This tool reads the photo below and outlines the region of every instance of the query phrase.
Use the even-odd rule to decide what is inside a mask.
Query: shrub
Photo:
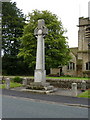
[[[59,74],[50,74],[47,76],[52,77],[60,77]]]
[[[64,75],[64,77],[73,77],[75,76],[69,75]]]
[[[22,81],[23,79],[17,76],[12,79],[13,81],[18,83],[22,83]]]

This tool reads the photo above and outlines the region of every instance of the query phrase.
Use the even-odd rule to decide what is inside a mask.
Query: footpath
[[[80,98],[71,96],[71,91],[67,89],[57,89],[59,90],[53,93],[45,94],[35,93],[23,91],[21,90],[25,88],[21,87],[17,87],[19,88],[9,89],[2,89],[2,95],[12,96],[20,98],[18,97],[20,97],[32,99],[40,101],[52,102],[53,104],[53,102],[67,105],[72,106],[85,107],[90,108],[89,103],[90,99],[84,98]],[[82,91],[78,91],[78,95],[80,92]]]

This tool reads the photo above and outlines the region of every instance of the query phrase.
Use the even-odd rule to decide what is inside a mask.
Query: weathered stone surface
[[[45,23],[43,19],[39,19],[41,20],[38,20],[38,26],[34,31],[34,35],[37,36],[38,36],[38,31],[41,30],[42,32],[41,31],[42,35],[44,35],[48,34],[48,30],[45,26]]]
[[[43,19],[39,19],[41,20],[38,20],[38,27],[35,29],[34,34],[35,35],[37,36],[37,49],[36,62],[36,66],[34,78],[34,82],[40,82],[45,83],[46,81],[46,77],[45,62],[45,52],[44,48],[45,50],[44,41],[44,36],[48,33],[48,29],[45,27],[45,23]]]
[[[2,84],[2,76],[0,76],[0,84]]]
[[[6,89],[10,89],[10,78],[6,78]]]
[[[73,96],[77,96],[77,83],[72,83],[72,94]]]
[[[86,89],[86,81],[83,80],[81,86],[82,84],[81,90],[84,92]]]
[[[27,84],[27,78],[24,78],[23,81],[23,85],[26,86]]]
[[[36,29],[34,30],[34,34],[37,38],[37,47],[36,62],[36,66],[34,76],[34,81],[32,84],[31,82],[29,86],[28,84],[26,88],[31,90],[31,91],[35,90],[33,91],[38,90],[36,91],[40,90],[44,90],[44,92],[49,92],[53,91],[51,92],[55,91],[54,87],[49,85],[49,83],[46,83],[46,77],[45,62],[45,51],[44,38],[47,33],[48,35],[48,30],[45,26],[45,23],[43,19],[39,19],[41,20],[38,20],[38,25]]]

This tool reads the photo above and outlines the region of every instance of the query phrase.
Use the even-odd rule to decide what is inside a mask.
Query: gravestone
[[[48,33],[48,29],[45,27],[45,23],[43,19],[39,19],[41,20],[38,20],[38,25],[36,29],[34,30],[34,34],[37,38],[37,47],[36,62],[36,67],[35,71],[34,82],[38,83],[37,82],[44,84],[45,84],[46,80],[46,76],[45,63],[45,50],[44,39],[45,35],[49,34]]]

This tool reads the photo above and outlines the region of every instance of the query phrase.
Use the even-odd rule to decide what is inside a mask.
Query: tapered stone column
[[[47,33],[48,35],[48,30],[45,26],[44,20],[43,19],[39,19],[41,20],[38,20],[38,27],[35,29],[34,34],[37,38],[37,47],[36,62],[36,67],[34,75],[34,82],[39,82],[43,84],[46,82],[46,77],[45,62],[45,53],[44,38]]]

